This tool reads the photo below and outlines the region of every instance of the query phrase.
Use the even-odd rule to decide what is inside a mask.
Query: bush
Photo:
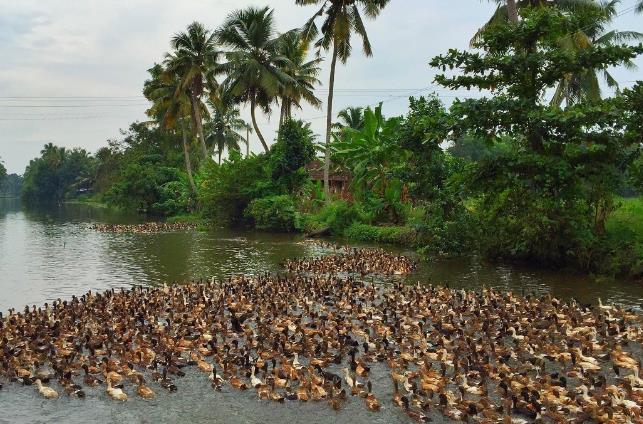
[[[339,236],[343,235],[345,229],[349,227],[353,222],[358,221],[360,217],[358,211],[351,203],[341,200],[326,204],[319,213],[316,219],[318,222],[323,223],[323,226],[329,228],[332,235]]]
[[[212,161],[208,162],[203,168],[203,172],[199,179],[200,193],[200,198],[203,209],[204,217],[218,224],[235,227],[249,224],[244,213],[253,199],[267,197],[278,193],[270,177],[265,155],[251,156],[243,159],[237,152],[232,152],[229,159],[225,161],[222,165],[218,165]]]
[[[413,228],[402,226],[387,226],[383,227],[357,223],[354,223],[346,229],[344,233],[345,237],[353,240],[360,241],[382,243],[388,243],[409,246],[415,246],[417,239],[417,233]]]
[[[292,232],[296,229],[297,214],[294,201],[290,196],[284,195],[279,195],[258,199],[252,200],[245,212],[245,216],[253,219],[256,229],[283,232]]]

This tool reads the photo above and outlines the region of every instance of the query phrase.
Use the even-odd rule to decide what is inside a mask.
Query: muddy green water
[[[279,265],[285,258],[319,254],[319,248],[302,243],[299,236],[217,230],[209,232],[194,231],[157,234],[116,234],[98,233],[88,228],[92,222],[133,223],[142,221],[140,217],[83,205],[67,205],[46,209],[24,209],[19,201],[0,199],[0,312],[82,294],[88,291],[133,285],[153,285],[165,282],[227,276],[231,274],[279,271]],[[407,417],[391,406],[377,414],[367,412],[359,398],[349,401],[344,409],[336,413],[323,404],[289,402],[283,405],[257,401],[253,391],[214,393],[201,373],[194,372],[177,382],[180,391],[171,395],[158,391],[156,400],[148,402],[135,398],[125,404],[109,401],[103,391],[89,392],[86,400],[63,398],[45,402],[32,387],[6,386],[0,393],[0,423],[29,422],[138,422],[269,423],[287,420],[292,423],[408,422]],[[561,273],[525,269],[486,263],[474,258],[423,263],[409,281],[447,285],[472,290],[486,285],[519,292],[551,293],[562,298],[574,297],[585,303],[595,303],[600,296],[605,302],[614,302],[641,311],[643,307],[643,288],[640,284],[617,282],[594,282],[587,278]],[[381,387],[380,399],[390,399],[386,373],[381,373],[383,381],[373,380],[374,387]]]

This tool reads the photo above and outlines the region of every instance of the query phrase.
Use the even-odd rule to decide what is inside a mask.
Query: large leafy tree
[[[315,45],[319,50],[332,51],[329,81],[329,92],[327,102],[327,113],[324,170],[324,184],[326,199],[330,200],[329,189],[330,145],[332,132],[333,102],[336,66],[338,58],[344,65],[350,56],[352,49],[351,39],[354,32],[361,38],[363,50],[366,56],[372,56],[372,48],[362,18],[362,14],[369,18],[373,19],[377,17],[390,0],[294,0],[297,5],[322,5],[318,10],[303,27],[302,32],[305,39],[310,40],[316,40]],[[323,17],[323,24],[318,28],[316,22],[319,17]]]
[[[578,32],[584,22],[576,15],[566,16],[551,8],[537,8],[523,12],[523,19],[515,25],[495,25],[483,32],[480,44],[482,52],[452,50],[431,60],[432,66],[455,73],[436,76],[436,82],[450,89],[471,88],[494,91],[494,97],[456,101],[452,107],[454,137],[469,134],[492,144],[509,139],[511,148],[489,160],[482,159],[471,179],[471,188],[481,203],[478,209],[487,230],[485,246],[496,255],[554,263],[591,260],[591,240],[603,234],[605,221],[613,207],[613,194],[620,176],[629,163],[633,146],[640,142],[640,133],[635,127],[636,119],[626,120],[627,102],[609,99],[590,104],[584,102],[568,106],[565,110],[541,102],[543,95],[568,74],[621,65],[643,52],[643,46],[633,47],[625,45],[593,45],[578,51],[566,49],[560,42],[561,37]]]
[[[181,133],[185,167],[192,193],[196,196],[197,190],[193,176],[189,142],[187,137],[186,122],[191,117],[192,105],[192,99],[186,91],[180,89],[182,79],[175,73],[167,72],[162,66],[158,64],[148,70],[151,78],[144,83],[144,94],[147,99],[152,102],[152,106],[148,109],[147,114],[152,118],[164,129],[174,131],[177,127]],[[207,111],[206,106],[198,99],[198,109]]]
[[[173,51],[167,54],[165,62],[170,78],[179,77],[179,83],[176,88],[175,95],[177,103],[181,101],[181,97],[187,95],[190,101],[192,119],[201,148],[203,157],[208,157],[203,128],[201,102],[202,97],[207,88],[213,89],[216,85],[215,75],[218,70],[218,62],[219,54],[214,33],[208,30],[200,22],[194,22],[188,26],[186,31],[177,33],[171,40]]]
[[[282,87],[280,95],[281,104],[280,123],[280,128],[284,121],[292,118],[292,110],[293,106],[300,109],[303,101],[317,108],[321,106],[321,100],[315,96],[314,92],[315,86],[321,82],[317,79],[320,69],[321,58],[317,58],[310,60],[307,59],[310,45],[309,41],[302,38],[300,31],[292,30],[280,36],[278,48],[281,55],[289,59],[283,70],[290,78]]]
[[[276,35],[275,23],[272,10],[268,7],[260,8],[249,7],[245,9],[235,11],[229,15],[223,24],[216,32],[217,39],[224,46],[230,49],[226,54],[227,62],[222,65],[222,69],[227,75],[222,84],[224,94],[240,102],[249,102],[252,122],[255,131],[265,151],[269,151],[268,145],[258,126],[256,118],[256,110],[259,106],[265,113],[269,113],[271,104],[281,92],[284,85],[292,80],[284,71],[290,64],[288,59],[282,55],[279,49],[279,39]]]
[[[24,199],[30,202],[60,203],[69,195],[73,196],[77,189],[91,186],[95,165],[94,159],[84,149],[75,149],[71,150],[48,143],[41,150],[41,156],[30,161],[25,171],[22,195]]]

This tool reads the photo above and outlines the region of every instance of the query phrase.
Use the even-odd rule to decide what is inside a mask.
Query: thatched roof
[[[313,180],[323,180],[323,170],[324,166],[323,161],[316,159],[307,164],[305,168],[310,175]],[[338,167],[331,163],[329,177],[329,181],[342,182],[348,182],[350,179],[350,173],[343,169],[339,169]]]

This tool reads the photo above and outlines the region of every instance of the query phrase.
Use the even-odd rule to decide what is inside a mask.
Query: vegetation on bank
[[[249,9],[231,14],[222,27],[212,32],[196,23],[172,39],[172,50],[163,62],[152,67],[143,92],[150,101],[149,122],[132,124],[122,137],[92,155],[80,149],[68,150],[48,144],[26,170],[23,197],[30,201],[61,201],[91,192],[92,199],[125,209],[191,220],[199,217],[214,225],[253,227],[259,230],[314,233],[324,232],[357,240],[412,245],[425,255],[459,255],[475,251],[490,258],[611,275],[642,276],[643,218],[640,195],[643,191],[643,82],[605,99],[600,91],[598,77],[612,78],[604,71],[612,66],[627,65],[643,51],[643,46],[622,43],[643,38],[638,33],[605,33],[604,28],[613,15],[613,7],[590,2],[588,8],[519,7],[519,21],[494,20],[474,36],[475,50],[452,50],[431,60],[430,65],[441,72],[434,81],[448,90],[474,89],[489,95],[479,98],[457,99],[448,107],[435,95],[411,99],[405,116],[385,117],[381,106],[343,110],[329,132],[330,142],[319,145],[308,124],[293,117],[293,111],[303,102],[320,104],[314,93],[320,62],[307,59],[311,35],[297,29],[278,36],[270,9]],[[350,185],[342,194],[333,194],[308,174],[306,167],[321,149],[334,167],[350,175]],[[278,104],[281,122],[275,142],[269,146],[256,124],[256,111],[268,112]],[[242,153],[251,126],[265,149],[261,154]],[[238,108],[242,103],[251,107],[252,126],[239,119]],[[239,42],[238,34],[253,30],[252,46]],[[575,44],[580,40],[604,40]]]

